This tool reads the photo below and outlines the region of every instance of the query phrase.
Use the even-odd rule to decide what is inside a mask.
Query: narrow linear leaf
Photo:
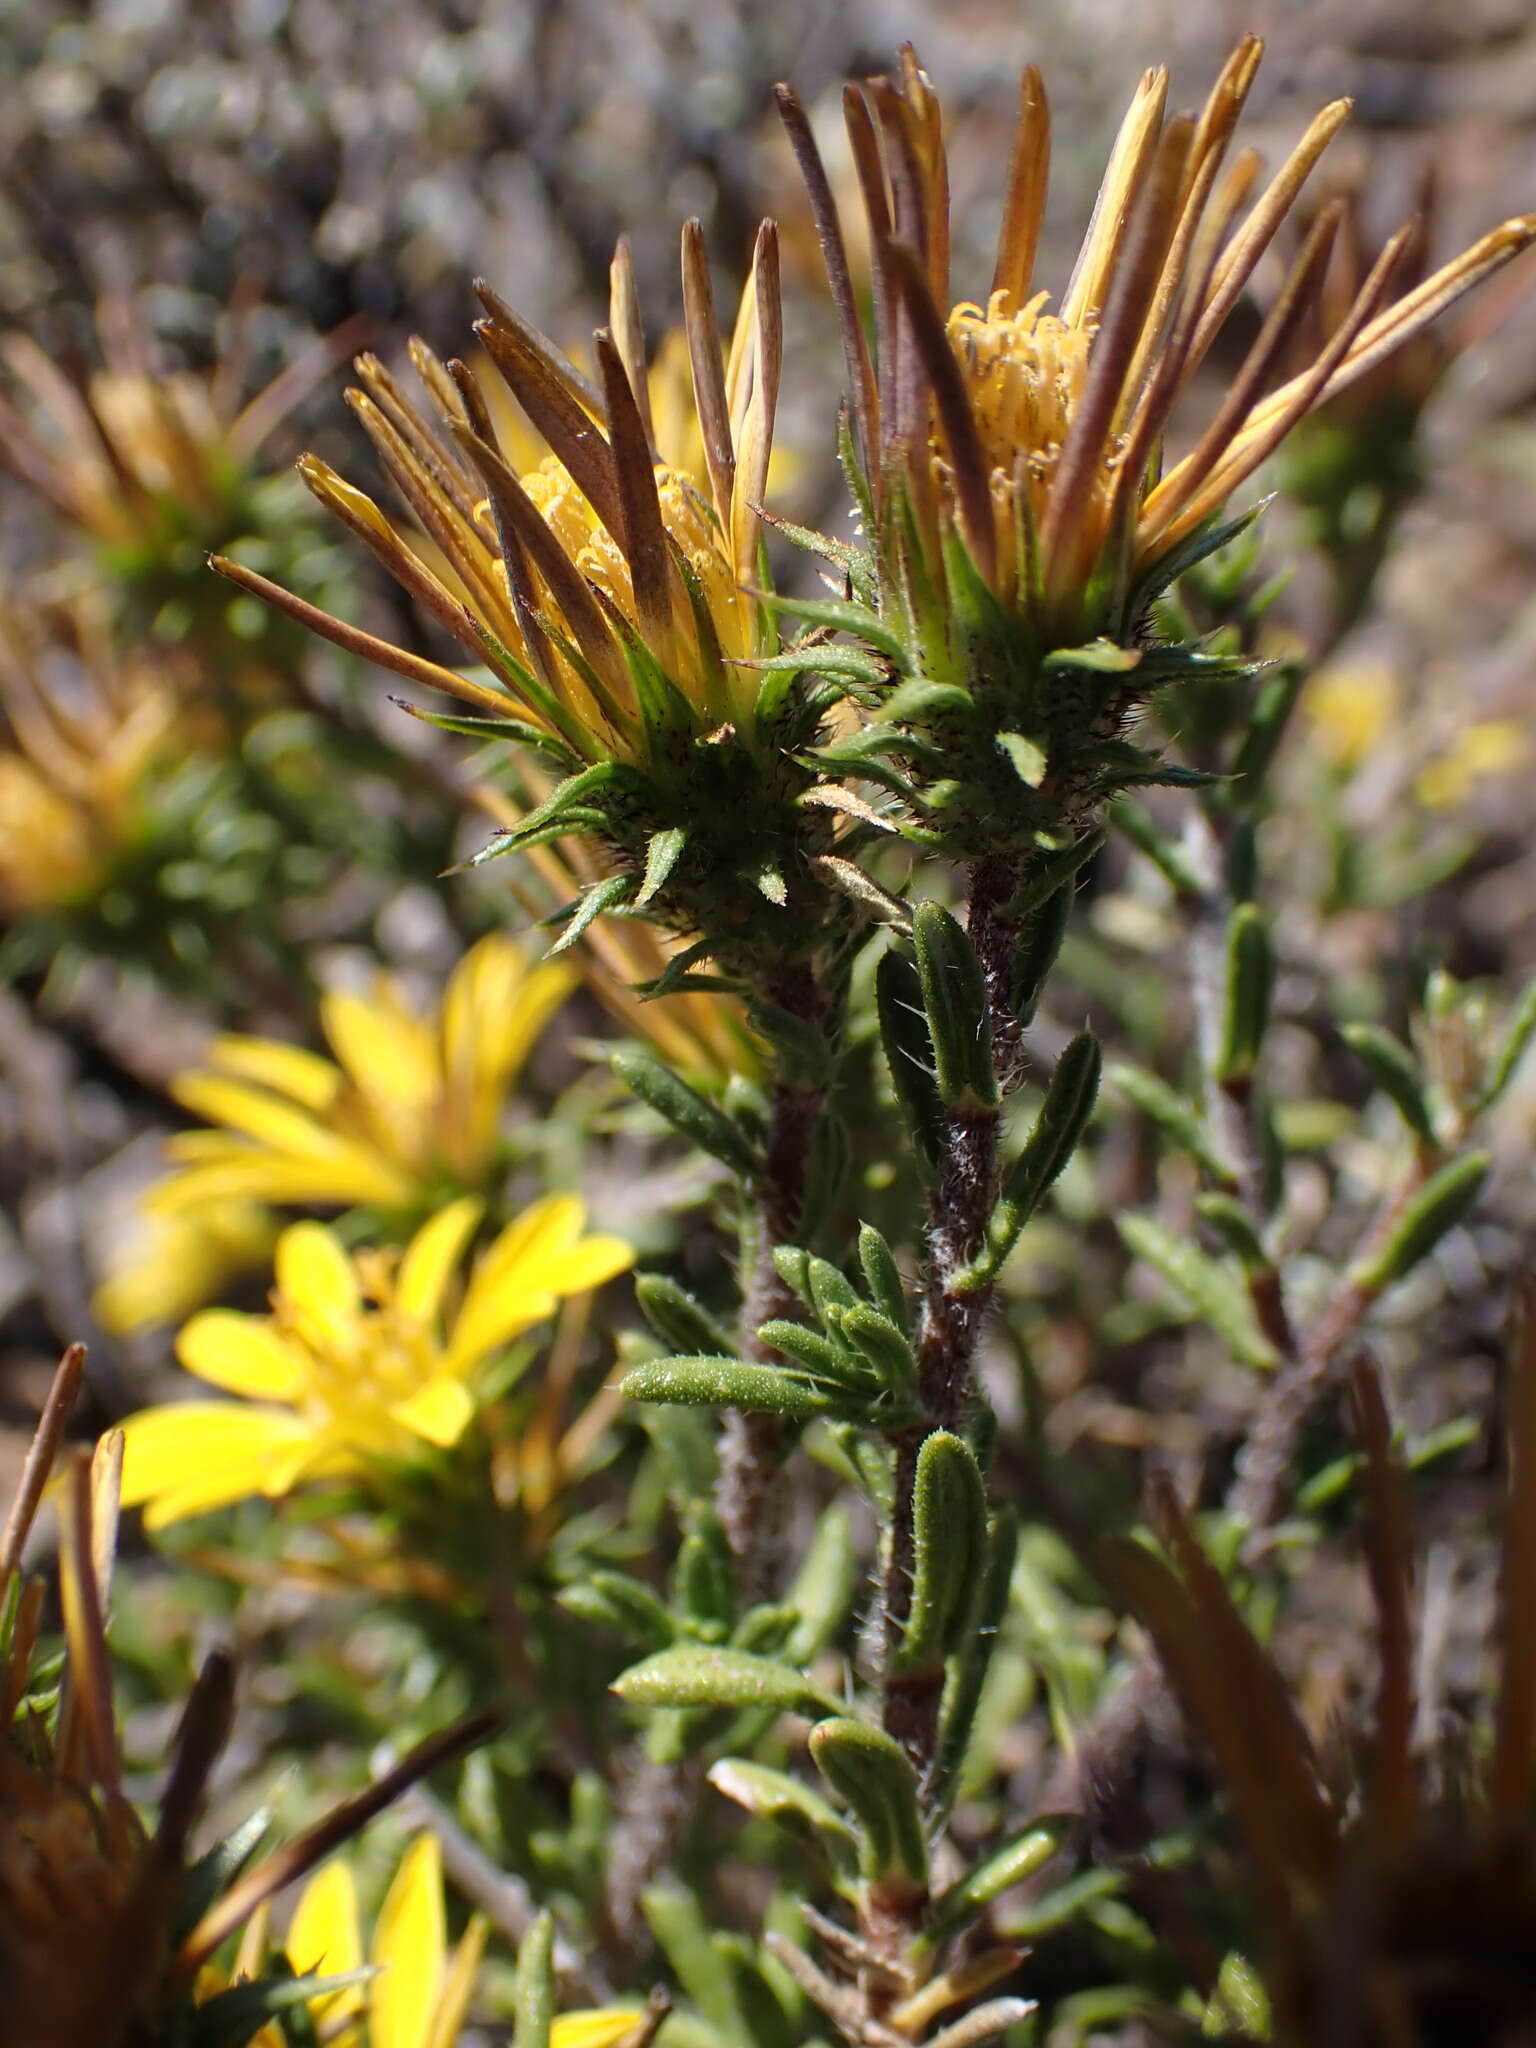
[[[794,1418],[809,1418],[830,1412],[838,1405],[824,1386],[819,1386],[787,1368],[747,1362],[728,1356],[677,1357],[646,1362],[630,1368],[620,1383],[622,1392],[631,1400],[694,1406],[727,1407]]]
[[[613,1682],[611,1690],[628,1705],[667,1708],[762,1708],[816,1714],[837,1713],[838,1704],[800,1672],[780,1661],[735,1649],[684,1645],[662,1650],[630,1667]]]
[[[1166,1137],[1221,1182],[1229,1181],[1232,1175],[1213,1148],[1204,1120],[1193,1104],[1148,1070],[1119,1061],[1108,1070],[1111,1084],[1136,1108],[1158,1125]]]
[[[754,1180],[758,1171],[757,1156],[739,1126],[644,1047],[621,1047],[610,1056],[613,1070],[630,1089],[677,1130],[748,1182]]]
[[[1257,1370],[1272,1370],[1279,1362],[1278,1353],[1259,1328],[1240,1276],[1187,1239],[1177,1237],[1148,1216],[1132,1214],[1117,1219],[1120,1234],[1132,1253],[1154,1269],[1193,1314],[1207,1322],[1239,1361]]]
[[[1222,1083],[1245,1080],[1253,1075],[1269,1021],[1274,982],[1274,957],[1266,919],[1253,903],[1242,903],[1234,910],[1228,926],[1224,1004],[1219,1043],[1215,1061],[1215,1078]]]
[[[1512,1010],[1503,1040],[1491,1061],[1477,1099],[1479,1110],[1487,1110],[1496,1104],[1509,1085],[1536,1029],[1536,977],[1523,988]]]
[[[685,828],[675,827],[656,832],[649,841],[646,863],[639,890],[634,900],[637,909],[648,905],[668,880],[687,844],[688,834]]]
[[[1482,1193],[1491,1172],[1491,1154],[1477,1149],[1445,1165],[1427,1181],[1379,1252],[1350,1271],[1350,1283],[1373,1295],[1394,1284],[1427,1258],[1447,1233],[1467,1217]]]
[[[974,949],[957,920],[940,905],[924,901],[913,912],[913,943],[919,983],[933,1049],[935,1081],[939,1095],[948,1108],[962,1113],[995,1108],[999,1098],[993,1059],[990,1013],[984,975]]]
[[[1345,1042],[1367,1066],[1377,1084],[1391,1100],[1412,1133],[1425,1145],[1434,1147],[1436,1136],[1422,1075],[1410,1050],[1390,1032],[1370,1022],[1345,1023],[1340,1033]]]
[[[887,1885],[904,1882],[916,1889],[927,1884],[927,1848],[919,1807],[916,1771],[895,1739],[861,1721],[836,1715],[817,1724],[808,1738],[811,1756],[831,1787],[853,1812],[859,1825],[861,1872],[869,1882]]]
[[[1097,1099],[1103,1057],[1096,1037],[1086,1030],[1070,1043],[1059,1059],[1044,1101],[990,1219],[986,1250],[957,1284],[966,1292],[990,1283],[1007,1258],[1024,1227],[1076,1149]]]

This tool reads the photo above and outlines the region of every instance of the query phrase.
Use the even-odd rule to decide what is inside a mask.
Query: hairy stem
[[[925,1239],[924,1297],[916,1345],[922,1423],[897,1436],[892,1519],[884,1565],[882,1623],[886,1669],[883,1687],[883,1723],[926,1779],[936,1760],[943,1667],[897,1674],[892,1668],[909,1611],[914,1563],[914,1490],[918,1452],[932,1430],[961,1428],[973,1397],[975,1353],[993,1289],[965,1286],[963,1275],[985,1246],[988,1223],[998,1196],[1000,1111],[978,1107],[950,1115],[941,1171],[931,1199]],[[1004,1086],[1018,1062],[1020,1026],[1012,996],[1018,931],[998,918],[995,909],[1017,890],[1016,872],[996,862],[974,874],[968,929],[986,980],[995,1068]]]
[[[776,1247],[795,1242],[804,1202],[810,1145],[823,1104],[824,1090],[787,1079],[782,1073],[772,1082],[767,1140],[750,1235],[750,1270],[744,1294],[741,1337],[743,1357],[769,1363],[780,1356],[757,1337],[758,1328],[770,1319],[797,1317],[799,1302],[779,1274],[773,1255]],[[778,1417],[730,1409],[722,1419],[715,1507],[736,1562],[742,1604],[762,1598],[771,1583],[779,1530],[773,1483],[784,1452],[784,1429]],[[765,992],[773,1002],[809,1022],[821,1022],[823,1004],[809,968],[788,973]]]

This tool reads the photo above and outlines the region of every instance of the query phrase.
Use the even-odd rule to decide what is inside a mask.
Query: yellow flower
[[[423,1835],[406,1851],[382,1904],[366,1961],[377,1973],[364,1990],[330,1993],[312,2001],[311,2010],[327,2038],[357,2048],[453,2048],[467,2011],[486,1938],[486,1922],[477,1914],[451,1953],[446,1939],[441,1856],[435,1837]],[[365,1964],[355,1887],[350,1870],[338,1862],[319,1872],[302,1893],[286,1940],[287,1955],[296,1972],[328,1977],[350,1974]],[[619,2006],[557,2016],[551,2027],[551,2048],[614,2048],[647,2017],[643,2006]]]
[[[482,1190],[494,1168],[501,1115],[510,1087],[544,1024],[574,983],[572,971],[559,962],[530,967],[513,942],[495,933],[474,945],[451,974],[435,1017],[417,1016],[386,977],[366,996],[333,990],[322,1001],[322,1028],[335,1059],[277,1041],[229,1035],[213,1041],[209,1069],[182,1076],[172,1090],[180,1104],[217,1127],[173,1136],[166,1150],[178,1169],[154,1190],[150,1205],[161,1214],[196,1212],[210,1201],[236,1199],[291,1205],[366,1205],[392,1210],[418,1209],[444,1180],[466,1190]]]
[[[167,760],[172,734],[173,702],[147,664],[126,662],[110,645],[97,619],[82,605],[45,614],[0,606],[0,908],[12,915],[85,903],[100,895],[115,862],[146,829],[145,781],[155,764]]]
[[[1321,214],[1274,308],[1194,449],[1164,472],[1161,450],[1170,419],[1319,156],[1350,111],[1345,100],[1326,107],[1251,206],[1259,162],[1251,150],[1224,161],[1263,48],[1250,36],[1237,45],[1199,117],[1166,115],[1167,71],[1146,72],[1121,127],[1073,273],[1055,303],[1034,279],[1050,156],[1050,116],[1039,71],[1026,69],[994,273],[984,301],[955,303],[950,290],[948,176],[939,103],[911,48],[903,50],[899,77],[848,88],[844,106],[874,252],[876,353],[872,358],[855,299],[832,191],[803,112],[784,89],[780,100],[808,185],[842,326],[856,444],[881,525],[876,551],[888,554],[911,518],[931,576],[941,573],[944,536],[957,532],[990,588],[1051,647],[1126,630],[1115,608],[1274,451],[1298,421],[1364,376],[1456,298],[1532,242],[1536,217],[1510,221],[1390,305],[1387,298],[1411,230],[1396,236],[1304,370],[1272,389],[1296,332],[1322,288],[1341,208]]]
[[[1501,719],[1475,723],[1458,731],[1446,753],[1423,768],[1416,779],[1415,789],[1420,801],[1429,808],[1450,809],[1465,805],[1482,779],[1511,772],[1526,763],[1531,751],[1530,734],[1518,721]]]
[[[69,1451],[51,1482],[83,1373],[84,1347],[71,1346],[60,1363],[0,1534],[0,1701],[0,1979],[4,1988],[4,2039],[20,2048],[126,2048],[148,2041],[191,2038],[193,2009],[240,1977],[258,1975],[264,1908],[277,1891],[311,1871],[418,1778],[488,1734],[495,1717],[482,1717],[429,1739],[377,1780],[251,1868],[240,1855],[226,1860],[237,1875],[209,1902],[204,1865],[191,1872],[185,1857],[206,1785],[231,1731],[234,1665],[218,1651],[208,1657],[179,1718],[158,1815],[149,1829],[126,1797],[105,1618],[110,1613],[123,1451],[122,1434],[110,1431],[91,1453]],[[16,1584],[23,1550],[45,1494],[59,1512],[58,1591],[65,1641],[63,1668],[37,1650],[48,1603],[42,1582]],[[209,1968],[212,1956],[240,1930],[247,1929],[230,1969]]]
[[[45,349],[22,332],[6,335],[5,358],[25,411],[0,396],[0,461],[82,533],[107,547],[130,551],[218,527],[264,440],[336,357],[335,342],[319,342],[255,397],[242,404],[237,367],[242,351],[234,335],[224,362],[209,374],[166,370],[142,303],[114,296],[98,302],[95,318],[102,365],[80,382],[64,373]]]
[[[478,1199],[466,1196],[432,1217],[400,1255],[372,1250],[350,1256],[332,1232],[313,1221],[294,1225],[279,1238],[270,1316],[211,1309],[191,1319],[177,1342],[178,1359],[188,1371],[241,1401],[179,1403],[141,1411],[126,1422],[124,1501],[146,1507],[146,1525],[157,1528],[255,1494],[278,1498],[304,1482],[364,1473],[374,1461],[405,1458],[427,1445],[445,1448],[456,1443],[474,1414],[476,1371],[516,1336],[548,1317],[562,1298],[591,1289],[630,1265],[632,1248],[615,1238],[583,1236],[584,1208],[574,1197],[549,1197],[533,1205],[499,1234],[478,1261],[453,1313],[446,1306],[463,1254],[483,1212]]]
[[[1304,702],[1323,750],[1336,766],[1348,772],[1363,762],[1401,714],[1402,690],[1397,672],[1381,661],[1338,664],[1322,670],[1308,685]]]
[[[311,455],[299,467],[312,492],[377,556],[431,617],[501,681],[498,689],[359,633],[231,562],[218,568],[338,643],[493,714],[518,709],[580,761],[663,762],[656,735],[669,716],[660,700],[669,688],[705,730],[750,718],[759,677],[735,664],[772,650],[771,619],[743,587],[758,582],[759,510],[766,487],[782,350],[776,231],[764,222],[728,352],[721,343],[698,223],[683,233],[683,285],[693,400],[690,414],[676,403],[674,343],[665,380],[648,377],[634,283],[622,247],[613,267],[610,327],[595,338],[599,377],[593,382],[483,285],[477,287],[488,314],[476,330],[487,354],[550,452],[519,477],[515,466],[524,435],[503,435],[480,379],[461,363],[449,370],[418,340],[411,356],[434,406],[425,412],[373,356],[360,357],[352,404],[425,540],[403,540],[372,500]]]
[[[111,1334],[126,1334],[151,1326],[176,1324],[219,1293],[233,1279],[263,1263],[270,1254],[279,1227],[273,1215],[261,1204],[233,1198],[208,1200],[186,1210],[156,1208],[152,1198],[140,1206],[137,1229],[128,1250],[116,1257],[93,1297],[92,1308],[98,1322]]]

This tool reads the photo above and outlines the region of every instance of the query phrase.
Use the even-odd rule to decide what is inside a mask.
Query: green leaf
[[[1015,732],[1000,732],[996,737],[995,744],[1008,760],[1021,782],[1031,789],[1038,789],[1048,771],[1048,759],[1045,749],[1036,741],[1023,734]]]
[[[710,1931],[694,1895],[671,1883],[648,1888],[641,1896],[641,1906],[651,1932],[683,1990],[710,2026],[712,2040],[723,2048],[746,2048],[753,2038],[740,2007],[735,1972],[726,1953]]]
[[[1018,1517],[1006,1508],[993,1515],[988,1528],[985,1564],[970,1629],[953,1658],[951,1675],[945,1690],[939,1738],[936,1803],[939,1817],[947,1812],[962,1789],[962,1770],[983,1689],[1010,1605],[1014,1565],[1018,1549]]]
[[[1188,1239],[1174,1235],[1148,1216],[1133,1214],[1116,1219],[1120,1233],[1131,1252],[1153,1268],[1194,1314],[1208,1323],[1239,1361],[1256,1370],[1271,1370],[1279,1363],[1278,1353],[1259,1328],[1243,1282],[1230,1267],[1216,1260]]]
[[[194,1863],[183,1878],[178,1896],[174,1932],[180,1942],[185,1939],[220,1895],[229,1887],[258,1847],[271,1826],[272,1816],[270,1807],[257,1810]],[[7,1605],[21,1592],[22,1582],[20,1574],[12,1576]]]
[[[611,1056],[612,1069],[630,1089],[680,1133],[750,1183],[760,1170],[757,1156],[741,1128],[647,1049],[631,1046],[618,1048]]]
[[[900,636],[884,623],[869,607],[834,597],[803,599],[791,598],[775,593],[764,600],[775,613],[789,616],[820,629],[847,633],[877,650],[899,666],[904,662],[906,650]]]
[[[1012,997],[1015,1016],[1024,1028],[1033,1021],[1044,987],[1060,951],[1070,918],[1075,892],[1069,884],[1054,891],[1031,915],[1021,936],[1012,969]]]
[[[674,1603],[684,1616],[688,1632],[709,1643],[723,1642],[730,1635],[736,1620],[736,1576],[732,1555],[717,1516],[708,1508],[695,1507],[672,1571],[672,1594]]]
[[[920,725],[938,718],[955,718],[972,724],[976,717],[976,707],[970,693],[958,686],[922,679],[904,682],[883,704],[883,717],[891,724],[911,723]]]
[[[1126,673],[1139,667],[1143,659],[1141,650],[1123,647],[1108,639],[1101,637],[1093,642],[1071,648],[1053,650],[1045,656],[1041,664],[1042,673],[1049,674],[1074,670],[1116,674]]]
[[[610,761],[597,763],[562,782],[506,835],[508,851],[522,845],[543,826],[561,820],[575,806],[592,794],[606,791],[625,778],[619,765]]]
[[[546,1910],[537,1915],[519,1945],[513,1991],[513,2048],[549,2048],[556,2001],[553,1959],[555,1934],[554,1917]]]
[[[1396,1283],[1428,1257],[1444,1236],[1468,1215],[1484,1190],[1492,1168],[1491,1154],[1477,1149],[1449,1162],[1432,1175],[1405,1211],[1382,1249],[1350,1270],[1349,1283],[1373,1295]]]
[[[1243,740],[1232,766],[1232,787],[1235,798],[1248,808],[1256,805],[1309,673],[1302,663],[1286,662],[1265,678],[1246,721]]]
[[[578,908],[558,940],[549,950],[547,957],[552,959],[568,950],[600,915],[627,903],[634,893],[636,885],[633,875],[620,873],[608,876],[590,887],[582,897]]]
[[[933,1943],[956,1934],[1004,1892],[1036,1875],[1057,1853],[1070,1825],[1066,1819],[1054,1816],[1037,1820],[984,1857],[934,1902],[925,1938]]]
[[[311,2000],[346,1991],[369,1981],[379,1973],[375,1967],[365,1967],[355,1971],[323,1977],[315,1975],[275,1975],[255,1981],[237,1982],[198,2005],[189,2024],[190,2048],[247,2048],[265,2024],[282,2014],[307,2006]]]
[[[836,1500],[822,1513],[787,1596],[798,1617],[785,1648],[790,1661],[806,1664],[831,1642],[847,1615],[863,1578],[863,1564],[848,1507]]]
[[[873,1305],[905,1334],[910,1330],[910,1313],[899,1268],[889,1244],[883,1234],[871,1225],[862,1223],[859,1232],[859,1256],[867,1290]]]
[[[1224,1192],[1208,1192],[1197,1197],[1196,1208],[1201,1217],[1220,1235],[1228,1250],[1236,1256],[1246,1273],[1265,1271],[1271,1263],[1254,1220],[1247,1209],[1233,1196]]]
[[[1206,1169],[1213,1177],[1225,1182],[1231,1180],[1231,1172],[1215,1151],[1200,1111],[1155,1075],[1130,1063],[1118,1062],[1109,1069],[1110,1082],[1136,1108],[1156,1123],[1168,1140]]]
[[[913,912],[913,943],[919,983],[934,1056],[934,1077],[939,1096],[950,1110],[961,1115],[995,1109],[999,1098],[993,1059],[990,1013],[983,969],[967,936],[954,917],[939,904],[924,901]]]
[[[769,1819],[803,1837],[808,1837],[831,1856],[835,1868],[846,1864],[855,1839],[852,1829],[820,1793],[787,1773],[746,1759],[730,1757],[717,1761],[708,1772],[709,1783],[752,1815]]]
[[[1013,1248],[1023,1228],[1076,1149],[1097,1100],[1102,1057],[1097,1038],[1086,1030],[1071,1042],[1059,1059],[1043,1103],[1023,1148],[1005,1182],[1003,1192],[989,1222],[986,1247],[979,1259],[954,1283],[962,1291],[972,1291],[990,1284]]]
[[[1536,977],[1523,988],[1512,1010],[1503,1040],[1490,1061],[1476,1100],[1477,1109],[1484,1112],[1495,1105],[1509,1085],[1536,1029]]]
[[[933,1076],[933,1051],[916,968],[906,955],[893,947],[882,956],[876,972],[876,996],[882,1039],[892,1084],[920,1164],[930,1179],[937,1173],[947,1140],[947,1119]]]
[[[1432,1149],[1437,1141],[1422,1074],[1411,1052],[1400,1040],[1380,1026],[1365,1021],[1342,1025],[1341,1034],[1345,1042],[1369,1068],[1375,1081],[1393,1103],[1415,1137]]]
[[[961,1438],[943,1430],[927,1435],[918,1452],[913,1491],[913,1570],[908,1616],[890,1665],[894,1672],[907,1673],[939,1666],[968,1621],[982,1579],[987,1537],[987,1520],[984,1482],[973,1452]]]
[[[1218,1083],[1248,1080],[1253,1075],[1268,1024],[1274,984],[1274,960],[1267,922],[1255,904],[1243,903],[1236,907],[1228,923],[1224,1005],[1214,1071]]]
[[[823,1334],[791,1320],[774,1318],[760,1325],[756,1333],[761,1342],[802,1366],[811,1377],[831,1387],[845,1387],[851,1384],[868,1386],[867,1376],[860,1370],[849,1370],[853,1365],[839,1345]]]
[[[1179,894],[1197,901],[1206,893],[1202,879],[1181,848],[1161,831],[1146,808],[1128,795],[1114,797],[1109,807],[1109,815],[1113,823],[1138,850],[1155,865]]]
[[[563,1588],[557,1596],[560,1605],[578,1618],[611,1628],[644,1650],[661,1649],[672,1642],[677,1632],[671,1616],[653,1591],[628,1575],[607,1569],[594,1569],[582,1579]]]
[[[1229,2037],[1235,2032],[1245,2038],[1263,2042],[1270,2040],[1273,2026],[1271,2005],[1263,1980],[1253,1966],[1238,1952],[1232,1951],[1223,1959],[1214,1992],[1205,2009],[1201,2030],[1204,2035]]]
[[[918,1414],[918,1369],[915,1355],[906,1334],[878,1310],[861,1303],[839,1315],[836,1326],[844,1340],[854,1346],[875,1374],[895,1413],[886,1413],[885,1428],[902,1426],[895,1418]]]
[[[915,1770],[897,1742],[887,1734],[860,1721],[836,1715],[818,1723],[809,1736],[810,1753],[823,1776],[856,1817],[860,1830],[860,1873],[872,1884],[922,1889],[927,1883],[927,1848],[920,1814]]]
[[[836,1713],[839,1704],[798,1670],[778,1660],[730,1648],[680,1645],[661,1650],[620,1674],[610,1687],[627,1705],[656,1708],[762,1708],[812,1714]]]
[[[1030,858],[1024,870],[1024,880],[1015,892],[1000,908],[998,915],[1005,919],[1022,919],[1038,909],[1073,881],[1078,872],[1103,846],[1106,835],[1102,827],[1088,832],[1061,848],[1037,853]]]
[[[681,1356],[645,1362],[626,1371],[620,1388],[629,1400],[731,1408],[805,1419],[832,1412],[839,1404],[824,1387],[811,1383],[800,1373],[766,1364],[751,1363],[729,1356]]]
[[[640,887],[634,899],[635,907],[642,908],[651,902],[669,878],[684,850],[689,836],[686,828],[675,827],[659,831],[652,836],[648,844],[646,864]]]
[[[805,1277],[809,1290],[811,1304],[825,1324],[833,1312],[860,1307],[860,1298],[842,1271],[828,1260],[813,1255],[808,1257],[805,1269]]]
[[[681,1354],[728,1355],[732,1346],[728,1332],[692,1295],[666,1275],[645,1272],[635,1279],[635,1299],[642,1313],[661,1339]]]
[[[1250,528],[1274,500],[1272,494],[1232,519],[1221,523],[1218,517],[1204,523],[1170,552],[1151,565],[1138,588],[1132,603],[1132,611],[1139,611],[1190,569],[1231,543]]]
[[[863,649],[845,644],[816,642],[797,644],[779,654],[737,664],[760,673],[812,673],[843,678],[864,685],[870,692],[886,689],[890,682],[890,661]]]

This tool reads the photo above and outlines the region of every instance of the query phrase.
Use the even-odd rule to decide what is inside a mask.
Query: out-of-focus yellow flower
[[[434,1017],[416,1015],[386,976],[366,996],[333,990],[322,1000],[322,1028],[335,1059],[272,1040],[227,1035],[213,1041],[208,1069],[181,1076],[172,1089],[181,1105],[218,1127],[173,1136],[166,1147],[176,1170],[153,1191],[152,1205],[161,1215],[194,1212],[211,1200],[240,1199],[286,1205],[331,1204],[417,1211],[443,1187],[481,1192],[494,1169],[501,1116],[509,1090],[540,1031],[574,984],[573,970],[559,962],[531,966],[515,943],[496,933],[477,942],[454,969]]]
[[[328,2040],[363,2048],[453,2048],[468,2009],[486,1937],[486,1922],[476,1914],[452,1952],[447,1945],[441,1855],[435,1837],[423,1834],[406,1852],[383,1900],[366,1958],[354,1883],[348,1866],[334,1862],[312,1879],[299,1900],[284,1947],[296,1972],[326,1977],[348,1975],[369,1963],[376,1973],[366,1988],[323,1995],[310,2005]],[[551,2048],[614,2048],[645,2021],[643,2006],[618,2006],[557,2016],[551,2026]]]
[[[1322,748],[1334,765],[1347,772],[1359,766],[1370,754],[1401,714],[1402,690],[1398,673],[1383,661],[1361,662],[1332,665],[1316,675],[1307,687],[1304,704]]]
[[[84,1347],[72,1346],[60,1364],[0,1534],[0,1979],[4,1994],[4,2039],[18,2048],[139,2048],[147,2043],[191,2038],[195,2010],[240,1978],[259,1978],[265,1905],[284,1886],[303,1878],[419,1777],[490,1732],[491,1716],[435,1736],[370,1785],[251,1868],[243,1855],[227,1858],[235,1876],[208,1900],[205,1865],[190,1870],[186,1852],[208,1779],[228,1738],[233,1714],[233,1665],[221,1652],[208,1657],[179,1720],[158,1815],[148,1828],[126,1796],[106,1628],[115,1558],[123,1446],[119,1432],[106,1435],[91,1454],[62,1448],[83,1371]],[[49,1492],[57,1506],[64,1665],[37,1653],[48,1600],[41,1581],[17,1584],[21,1555],[40,1505]],[[210,1968],[215,1953],[246,1929],[231,1968]]]
[[[175,705],[147,663],[126,661],[113,649],[98,620],[84,604],[43,614],[0,605],[0,908],[13,915],[72,906],[98,895],[114,864],[146,829],[145,784],[152,767],[168,758]]]
[[[548,1317],[562,1298],[594,1288],[631,1264],[631,1246],[613,1238],[583,1235],[584,1207],[572,1197],[546,1197],[509,1224],[482,1254],[461,1294],[455,1285],[462,1257],[483,1211],[478,1199],[466,1196],[431,1218],[401,1254],[377,1250],[350,1255],[331,1231],[313,1221],[294,1225],[279,1238],[270,1316],[211,1309],[193,1318],[178,1338],[177,1355],[185,1369],[240,1401],[176,1403],[139,1412],[125,1423],[124,1502],[146,1507],[146,1524],[155,1528],[254,1495],[280,1497],[307,1481],[356,1475],[373,1464],[456,1443],[474,1415],[477,1370],[512,1339]]]
[[[950,284],[949,184],[939,102],[912,49],[903,50],[899,74],[847,89],[844,106],[874,253],[876,353],[872,356],[858,310],[831,188],[804,115],[786,88],[779,95],[808,184],[841,321],[857,447],[882,529],[876,549],[888,557],[910,520],[920,537],[927,574],[942,573],[944,536],[958,533],[984,581],[1047,647],[1069,646],[1104,631],[1128,645],[1120,607],[1153,567],[1224,503],[1304,416],[1364,376],[1456,298],[1532,242],[1536,217],[1511,221],[1389,304],[1409,229],[1396,236],[1302,372],[1273,387],[1299,323],[1321,290],[1340,209],[1321,215],[1270,316],[1193,449],[1164,473],[1161,453],[1170,418],[1350,104],[1339,100],[1320,113],[1276,176],[1251,203],[1259,162],[1251,150],[1224,161],[1263,50],[1251,35],[1238,44],[1199,116],[1167,115],[1167,71],[1144,74],[1117,138],[1076,264],[1055,309],[1034,278],[1050,156],[1050,115],[1039,71],[1025,70],[994,274],[985,299],[955,303]],[[916,605],[914,567],[894,597]]]
[[[234,537],[227,521],[263,441],[347,346],[347,333],[315,345],[252,399],[241,401],[243,336],[231,334],[222,363],[208,374],[167,369],[141,303],[128,296],[101,299],[95,310],[101,365],[81,383],[65,374],[45,349],[20,331],[4,336],[3,353],[20,406],[0,395],[0,461],[86,536],[107,547],[130,552],[202,539],[205,546]]]
[[[1445,754],[1422,768],[1415,781],[1415,791],[1420,801],[1431,809],[1455,809],[1465,804],[1483,779],[1514,772],[1529,760],[1532,742],[1527,728],[1517,721],[1503,719],[1478,722],[1460,729]]]
[[[154,1326],[176,1324],[219,1294],[230,1281],[266,1261],[280,1228],[276,1219],[262,1204],[238,1199],[208,1200],[193,1207],[162,1210],[151,1195],[140,1207],[137,1231],[128,1250],[116,1258],[91,1302],[97,1321],[111,1334],[125,1334]]]

